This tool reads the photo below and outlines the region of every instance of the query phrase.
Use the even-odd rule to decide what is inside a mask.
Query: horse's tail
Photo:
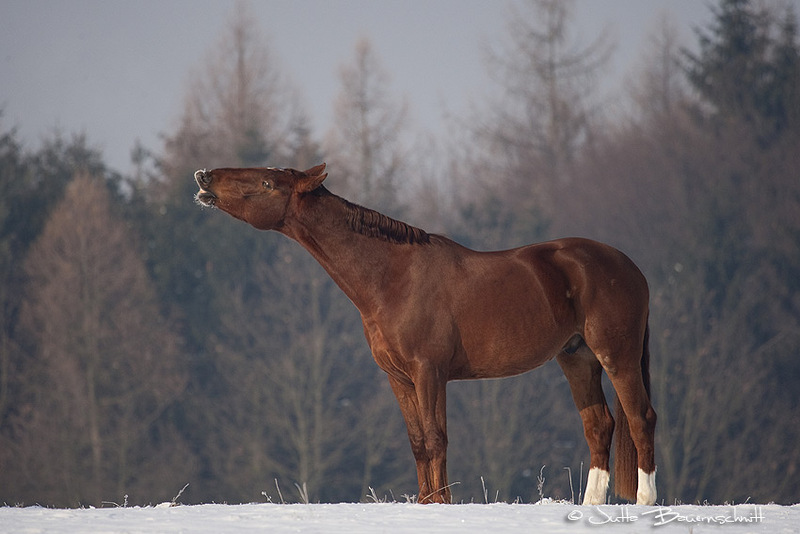
[[[615,493],[620,497],[630,501],[636,501],[638,481],[638,455],[632,439],[626,414],[622,408],[621,403],[617,394],[615,404],[615,412],[616,416],[615,435],[616,444],[615,449]],[[649,362],[650,357],[649,348],[649,323],[645,330],[641,362],[642,377],[648,397],[651,393]]]

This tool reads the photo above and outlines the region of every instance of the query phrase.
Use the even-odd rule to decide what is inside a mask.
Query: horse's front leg
[[[451,503],[451,495],[447,481],[446,464],[447,437],[446,430],[446,381],[436,381],[425,372],[426,377],[419,377],[413,385],[395,379],[390,377],[390,382],[404,417],[412,450],[416,461],[419,487],[418,502],[423,504],[430,503]]]
[[[420,493],[420,502],[451,503],[451,494],[447,476],[446,457],[448,443],[446,417],[446,393],[447,375],[431,364],[420,364],[415,371],[414,381],[416,394],[418,400],[419,412],[425,439],[425,447],[430,469],[430,490],[426,493]]]
[[[425,444],[424,432],[422,428],[417,400],[413,385],[409,385],[390,376],[389,380],[399,405],[405,421],[412,452],[416,462],[420,496],[430,491],[431,483],[430,478],[431,472]]]

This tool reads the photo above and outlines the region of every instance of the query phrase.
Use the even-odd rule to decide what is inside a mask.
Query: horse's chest
[[[405,381],[409,380],[409,374],[406,361],[402,354],[398,349],[395,342],[387,334],[378,322],[365,318],[362,316],[365,334],[373,357],[379,367],[389,375],[400,380]]]
[[[460,345],[457,328],[451,315],[446,313],[431,314],[420,308],[408,307],[403,310],[368,318],[363,317],[365,333],[376,363],[386,372],[398,378],[407,378],[413,374],[416,363],[423,361],[443,369],[447,368]]]

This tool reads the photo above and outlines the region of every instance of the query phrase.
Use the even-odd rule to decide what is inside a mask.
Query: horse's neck
[[[374,299],[379,287],[384,280],[387,267],[387,260],[391,255],[391,248],[397,246],[386,241],[368,238],[357,233],[348,226],[343,199],[331,194],[318,196],[309,195],[303,201],[303,206],[287,219],[281,232],[302,245],[321,265],[337,284],[362,312]]]

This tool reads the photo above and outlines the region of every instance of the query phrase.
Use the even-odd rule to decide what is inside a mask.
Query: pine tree
[[[759,9],[749,0],[722,0],[719,7],[713,9],[715,20],[704,30],[697,30],[699,49],[697,54],[684,50],[685,68],[689,80],[701,98],[710,108],[710,115],[722,125],[739,120],[753,129],[760,142],[770,144],[786,129],[798,129],[797,118],[800,113],[800,99],[798,95],[798,71],[800,67],[800,47],[797,42],[797,30],[795,14],[791,9],[786,9],[781,22],[774,11]]]

